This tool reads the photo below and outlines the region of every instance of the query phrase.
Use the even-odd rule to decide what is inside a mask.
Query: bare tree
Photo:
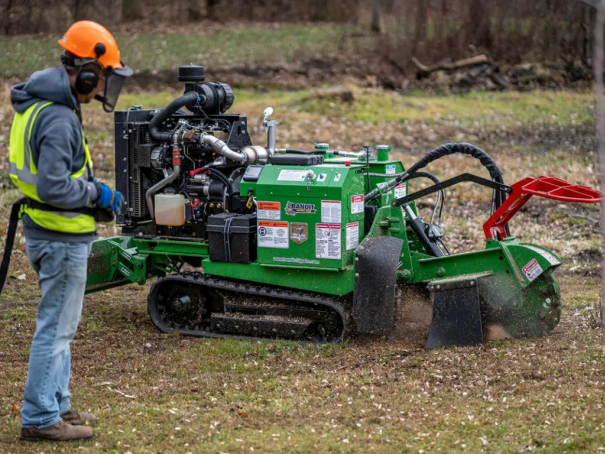
[[[216,17],[216,6],[218,5],[219,1],[220,0],[205,0],[206,10],[206,17],[209,19],[215,19]]]
[[[370,28],[372,32],[378,33],[382,33],[383,31],[382,21],[381,18],[382,0],[373,0],[372,10],[371,23]]]
[[[594,67],[595,85],[596,117],[598,150],[599,158],[600,182],[601,191],[605,191],[605,110],[603,76],[604,65],[603,61],[604,57],[605,6],[605,0],[598,0],[597,7],[597,14],[595,24]],[[603,260],[601,274],[602,278],[601,289],[601,318],[605,332],[605,260]],[[605,200],[601,204],[601,216],[602,240],[605,236]]]
[[[428,16],[428,0],[418,0],[416,3],[416,23],[415,40],[416,46],[420,43],[425,43],[427,38]]]
[[[478,47],[490,48],[492,46],[491,19],[490,2],[487,0],[471,0],[469,8],[469,13],[467,25],[470,35],[469,44],[472,44]]]
[[[313,16],[313,20],[319,21],[323,21],[327,20],[328,12],[327,6],[328,0],[315,0],[315,7]]]
[[[124,19],[129,20],[135,20],[144,18],[144,4],[143,0],[122,0],[122,12]]]
[[[12,22],[10,17],[13,8],[16,4],[18,0],[7,0],[5,5],[4,7],[4,11],[3,18],[4,16],[3,33],[8,36],[11,32],[11,28]]]

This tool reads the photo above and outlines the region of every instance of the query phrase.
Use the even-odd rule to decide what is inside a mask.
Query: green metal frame
[[[280,171],[301,169],[285,166],[265,166],[259,182],[242,182],[240,193],[254,195],[258,200],[281,203],[280,221],[309,223],[308,241],[298,244],[293,243],[286,249],[258,249],[258,261],[248,264],[210,261],[208,243],[119,236],[95,241],[89,263],[87,294],[131,283],[144,284],[147,280],[175,272],[189,259],[201,259],[201,267],[206,274],[341,296],[354,290],[356,250],[347,250],[343,247],[340,259],[322,259],[299,263],[290,263],[279,258],[302,257],[315,257],[315,231],[310,227],[322,222],[320,211],[291,214],[284,212],[288,202],[301,201],[317,206],[324,200],[335,200],[342,204],[341,232],[344,237],[344,224],[351,222],[360,222],[359,244],[366,237],[393,236],[403,240],[397,275],[399,282],[425,286],[458,279],[476,278],[488,322],[501,326],[512,336],[540,336],[557,324],[560,312],[559,288],[551,272],[563,262],[556,254],[539,246],[523,243],[512,237],[503,241],[487,240],[485,250],[440,257],[428,256],[412,230],[402,209],[389,205],[394,199],[393,191],[381,195],[376,204],[380,207],[369,231],[363,235],[363,214],[351,214],[350,195],[367,192],[368,178],[363,165],[347,165],[331,159],[327,164],[312,167],[316,174],[324,173],[329,176],[321,181],[279,181]],[[399,161],[371,162],[370,172],[386,176],[369,178],[369,187],[389,179],[391,174],[404,171]],[[340,173],[343,177],[335,180],[335,173]]]

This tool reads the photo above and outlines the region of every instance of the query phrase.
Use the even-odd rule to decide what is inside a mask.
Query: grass
[[[283,342],[196,339],[158,333],[147,317],[145,299],[148,287],[130,286],[88,296],[73,352],[72,390],[76,407],[99,415],[95,441],[67,445],[18,443],[19,414],[39,291],[21,245],[17,245],[11,265],[11,276],[25,275],[25,280],[9,279],[0,299],[0,364],[0,393],[0,452],[21,454],[46,452],[135,453],[292,453],[325,452],[335,453],[504,452],[598,452],[605,447],[603,333],[594,327],[600,280],[596,254],[601,246],[590,222],[573,214],[598,218],[598,208],[536,199],[516,217],[511,228],[522,239],[551,248],[567,260],[557,272],[565,303],[562,323],[549,335],[540,339],[498,341],[473,348],[455,348],[427,351],[408,344],[356,340],[333,346],[307,346]],[[583,184],[597,185],[596,160],[592,143],[592,96],[587,93],[490,93],[434,97],[418,94],[402,96],[377,90],[356,90],[353,105],[315,101],[312,91],[267,93],[237,90],[234,111],[248,114],[253,143],[264,143],[261,110],[272,104],[278,122],[278,144],[309,149],[314,141],[329,141],[333,146],[351,150],[363,144],[394,143],[394,155],[408,166],[438,142],[469,140],[487,149],[505,171],[506,181],[513,182],[527,175],[550,174]],[[456,251],[482,247],[480,227],[486,216],[490,192],[464,185],[449,191],[445,219],[448,244]],[[85,106],[85,126],[99,176],[110,182],[113,174],[112,117],[101,113],[98,106]],[[449,156],[428,168],[442,179],[467,171],[483,174],[476,161]],[[125,93],[120,102],[121,109],[136,103],[148,108],[164,106],[180,93]],[[0,173],[0,214],[5,216],[17,193],[10,188],[5,173]],[[0,122],[0,156],[7,156],[8,121]],[[5,98],[0,100],[0,118],[7,120],[11,114]]]
[[[287,62],[314,57],[328,58],[340,51],[350,49],[365,49],[369,44],[369,38],[355,37],[350,34],[355,28],[339,26],[324,26],[320,25],[298,26],[269,27],[233,28],[204,33],[203,28],[185,33],[129,34],[116,34],[122,57],[129,66],[141,72],[149,71],[172,70],[179,66],[189,64],[228,65],[259,62]],[[57,54],[57,37],[20,37],[0,39],[0,53],[5,57],[0,60],[0,77],[25,77],[40,68],[58,65]]]

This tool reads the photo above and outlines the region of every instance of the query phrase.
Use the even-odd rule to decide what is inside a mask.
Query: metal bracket
[[[440,183],[395,200],[392,204],[393,207],[397,207],[411,202],[425,196],[438,192],[438,191],[462,182],[470,181],[493,189],[500,190],[508,194],[512,192],[511,187],[503,184],[497,183],[491,180],[476,176],[476,175],[466,173],[444,181]]]

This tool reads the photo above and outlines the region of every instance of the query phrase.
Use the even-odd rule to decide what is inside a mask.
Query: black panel
[[[361,333],[387,335],[392,331],[394,302],[396,282],[396,273],[403,243],[402,239],[391,237],[365,238],[357,250],[356,259],[354,295],[353,306],[353,316],[357,329]]]
[[[430,348],[454,346],[471,346],[481,344],[483,340],[480,309],[479,293],[476,278],[466,281],[460,281],[449,283],[431,283],[428,287],[431,292],[433,303],[433,319],[430,333],[425,348]]]

